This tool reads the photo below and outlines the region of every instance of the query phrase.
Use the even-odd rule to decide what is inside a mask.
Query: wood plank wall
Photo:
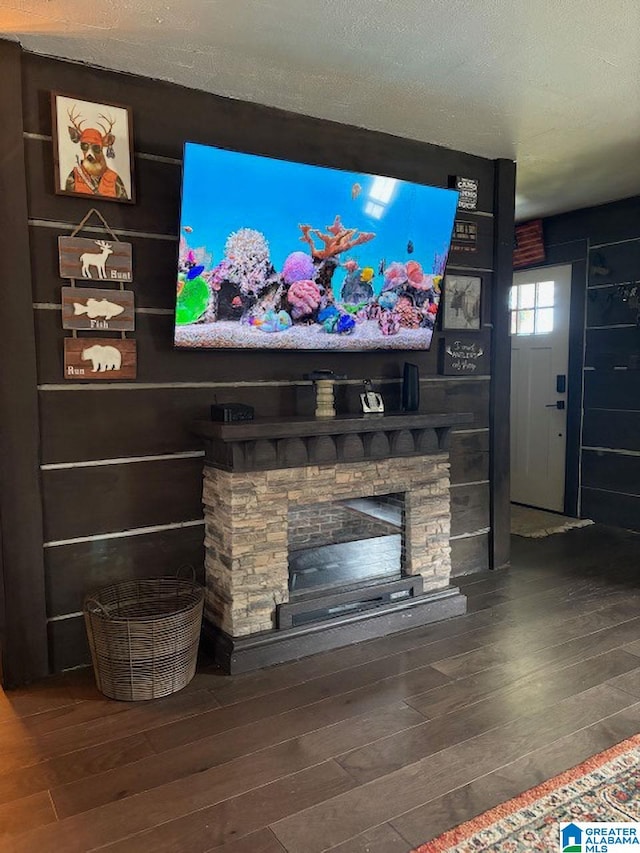
[[[345,371],[350,379],[338,390],[341,409],[355,411],[360,381],[367,376],[379,384],[390,410],[399,403],[401,372],[406,358],[420,365],[422,408],[426,411],[473,411],[474,427],[457,433],[452,442],[452,557],[457,575],[488,567],[490,523],[489,474],[490,377],[442,378],[437,375],[437,339],[429,353],[332,354],[173,351],[172,336],[182,145],[189,140],[307,162],[383,174],[446,187],[449,174],[474,176],[480,183],[479,212],[463,215],[478,223],[479,245],[477,254],[451,254],[449,270],[475,272],[483,277],[484,337],[490,347],[494,248],[494,162],[412,141],[226,99],[151,80],[23,54],[23,117],[40,419],[40,439],[45,573],[50,664],[53,671],[84,664],[88,657],[80,611],[83,594],[94,587],[123,577],[156,575],[172,571],[185,562],[202,566],[201,448],[188,429],[193,419],[205,417],[212,401],[249,401],[261,415],[284,415],[307,410],[312,397],[301,376],[315,367]],[[89,209],[88,201],[54,195],[49,93],[53,89],[91,100],[129,104],[133,109],[136,158],[137,205],[96,204],[112,227],[133,244],[139,379],[133,383],[63,383],[60,293],[56,254],[57,236],[69,233]]]
[[[21,100],[21,53],[18,44],[8,44],[0,53],[0,114],[2,121],[0,140],[0,270],[8,289],[0,304],[0,523],[2,527],[0,538],[0,647],[3,684],[12,684],[37,678],[47,673],[46,616],[43,575],[42,516],[38,462],[39,430],[36,359],[30,286],[30,273]]]
[[[611,525],[640,531],[640,328],[637,323],[638,309],[620,298],[619,284],[636,283],[640,289],[640,196],[549,218],[543,221],[548,264],[571,263],[581,281],[580,292],[572,292],[572,316],[579,318],[575,330],[580,337],[580,350],[584,355],[583,363],[569,367],[572,380],[584,383],[579,475],[575,484],[580,516]],[[569,404],[569,417],[580,417],[580,409]]]

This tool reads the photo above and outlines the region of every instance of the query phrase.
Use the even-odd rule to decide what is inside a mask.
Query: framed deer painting
[[[476,276],[446,275],[444,282],[442,325],[442,330],[479,330],[481,326],[481,307],[482,279]]]
[[[52,102],[55,190],[58,194],[128,203],[135,203],[135,192],[133,178],[133,139],[131,110],[127,106],[92,102],[64,94],[52,92]]]

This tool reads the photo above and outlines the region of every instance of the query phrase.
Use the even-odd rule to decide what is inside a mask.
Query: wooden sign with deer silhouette
[[[134,296],[133,291],[101,289],[82,287],[62,287],[62,317],[64,329],[99,331],[133,331],[135,327]]]
[[[93,239],[59,236],[58,241],[59,267],[61,277],[87,281],[131,282],[133,278],[132,267],[132,244],[125,242],[107,239]]]
[[[133,142],[131,112],[128,107],[111,103],[97,103],[58,93],[52,93],[52,115],[56,193],[112,201],[133,203],[135,199],[133,179]]]

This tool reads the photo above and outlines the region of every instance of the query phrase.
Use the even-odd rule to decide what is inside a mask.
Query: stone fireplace
[[[215,639],[216,657],[229,671],[241,671],[464,613],[467,600],[450,584],[448,432],[453,424],[470,422],[470,415],[403,415],[339,417],[326,422],[314,419],[268,420],[234,424],[199,422],[196,430],[206,443],[203,497],[205,515],[206,629]],[[392,537],[400,558],[396,568],[381,561],[368,575],[366,568],[341,575],[340,543],[389,539],[390,555]],[[312,583],[296,582],[296,560],[305,548],[333,547],[332,577]],[[353,513],[363,516],[356,525]]]

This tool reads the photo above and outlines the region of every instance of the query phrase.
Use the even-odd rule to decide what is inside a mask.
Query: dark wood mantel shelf
[[[449,432],[454,427],[473,423],[473,415],[466,413],[391,413],[382,415],[342,415],[329,419],[303,418],[263,419],[234,423],[196,421],[192,430],[204,440],[206,448],[206,464],[229,471],[264,470],[322,464],[330,464],[405,456],[413,456],[443,452],[448,448]]]

